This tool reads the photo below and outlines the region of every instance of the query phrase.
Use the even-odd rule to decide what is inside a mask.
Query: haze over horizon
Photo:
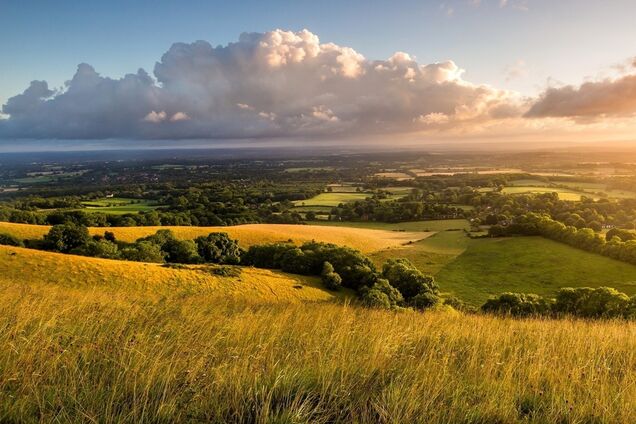
[[[248,16],[241,8],[217,3],[190,2],[179,8],[164,2],[153,8],[122,3],[87,7],[66,2],[54,7],[45,3],[37,10],[10,1],[0,19],[0,45],[5,53],[0,84],[0,150],[85,148],[283,145],[398,146],[509,144],[515,147],[595,142],[633,142],[636,125],[636,56],[630,41],[636,39],[636,29],[629,21],[636,13],[636,4],[628,1],[597,2],[567,0],[559,3],[537,0],[461,0],[440,2],[379,2],[373,7],[363,7],[362,2],[287,5],[283,2],[248,3],[256,17]]]

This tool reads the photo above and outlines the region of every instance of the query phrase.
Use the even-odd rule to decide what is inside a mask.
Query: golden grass
[[[398,246],[430,236],[431,232],[401,232],[359,228],[342,227],[336,228],[314,225],[268,224],[249,224],[245,225],[220,227],[169,226],[159,227],[126,227],[90,228],[91,234],[103,234],[105,230],[114,232],[117,238],[123,241],[132,242],[139,238],[153,234],[160,229],[171,229],[178,238],[191,239],[214,232],[226,232],[233,238],[237,239],[243,247],[271,242],[284,241],[291,239],[298,243],[314,240],[352,247],[366,253],[377,251],[385,248]],[[8,233],[24,239],[31,238],[40,238],[47,233],[50,227],[46,226],[0,222],[0,233]]]
[[[230,300],[222,301],[205,292],[146,298],[128,290],[103,291],[22,282],[0,285],[0,399],[0,422],[221,422],[266,423],[273,422],[352,423],[636,423],[636,323],[516,320],[436,312],[424,313],[395,313],[327,303],[277,304]]]
[[[117,289],[133,290],[148,295],[153,294],[162,295],[178,293],[202,292],[221,297],[241,297],[271,301],[299,302],[304,301],[328,301],[343,297],[348,293],[344,291],[335,293],[325,290],[318,278],[307,277],[248,267],[241,267],[240,277],[222,277],[212,274],[209,267],[193,266],[183,269],[165,268],[158,264],[153,264],[93,258],[4,246],[0,246],[0,284],[51,284],[67,288],[92,289],[110,291]]]

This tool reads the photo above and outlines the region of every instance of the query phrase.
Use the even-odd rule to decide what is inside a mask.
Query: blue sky
[[[54,87],[71,77],[78,63],[87,62],[103,75],[117,77],[142,67],[149,71],[174,41],[208,40],[212,45],[234,42],[242,32],[262,32],[278,28],[294,30],[308,28],[326,42],[352,47],[369,59],[385,59],[396,51],[405,51],[415,56],[421,64],[451,59],[467,71],[465,78],[474,82],[485,83],[533,94],[545,85],[547,77],[569,83],[579,83],[585,76],[592,76],[636,53],[636,3],[632,0],[530,0],[522,3],[511,0],[502,8],[499,0],[482,0],[478,6],[471,0],[421,1],[236,1],[1,1],[0,5],[0,103],[20,92],[34,79],[45,79]],[[506,75],[512,69],[518,69],[517,75]]]

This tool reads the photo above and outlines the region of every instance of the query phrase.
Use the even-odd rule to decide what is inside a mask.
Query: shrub
[[[326,288],[330,290],[338,290],[341,286],[342,280],[339,274],[334,271],[334,267],[328,262],[324,262],[322,271],[321,275],[321,279]]]
[[[241,273],[241,268],[237,267],[229,266],[221,266],[217,267],[214,267],[209,271],[214,275],[226,277],[240,277]]]
[[[583,287],[581,288],[564,288],[558,291],[555,301],[554,310],[558,314],[579,316],[589,318],[595,318],[606,317],[604,318],[627,316],[630,299],[626,294],[620,292],[615,289],[606,287],[594,288]]]
[[[195,239],[199,256],[206,262],[222,264],[238,264],[240,261],[242,253],[237,241],[230,239],[227,233],[216,232],[218,233],[211,233],[206,236],[202,236]]]
[[[19,247],[24,247],[24,242],[20,239],[12,235],[3,233],[0,233],[0,245],[3,245]]]
[[[408,259],[389,259],[383,266],[382,277],[388,280],[393,287],[397,288],[405,299],[410,299],[424,293],[437,293],[438,288],[432,276],[425,275],[418,270]]]
[[[442,299],[434,293],[430,292],[423,292],[418,294],[409,300],[408,304],[413,307],[417,309],[422,310],[427,309],[433,307],[442,303]]]
[[[551,302],[538,295],[534,294],[512,293],[502,293],[499,297],[489,299],[480,309],[485,312],[516,316],[523,316],[546,315],[551,314]]]
[[[392,287],[386,279],[378,279],[371,288],[365,286],[361,288],[360,292],[362,303],[367,307],[391,309],[399,306],[403,303],[403,298],[400,292],[396,288]]]

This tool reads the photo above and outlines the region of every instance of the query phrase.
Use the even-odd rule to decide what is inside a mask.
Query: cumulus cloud
[[[330,43],[321,43],[318,36],[306,30],[295,32],[276,30],[268,33],[243,33],[237,42],[215,47],[204,41],[174,44],[154,67],[154,78],[143,70],[116,80],[99,75],[90,65],[81,64],[72,79],[61,90],[51,90],[45,81],[35,81],[21,94],[9,99],[1,111],[10,117],[0,122],[0,137],[32,138],[91,139],[119,138],[136,139],[210,139],[354,135],[415,132],[434,127],[452,127],[519,116],[523,113],[523,102],[516,93],[467,82],[462,78],[463,70],[452,61],[420,65],[408,53],[399,52],[384,60],[369,60],[352,48]]]
[[[554,117],[563,117],[579,119],[592,119],[604,117],[628,117],[636,115],[636,73],[630,73],[614,79],[606,79],[599,81],[586,82],[578,87],[571,86],[553,87],[546,90],[532,106],[525,116],[533,118]],[[633,62],[631,72],[636,66]]]

